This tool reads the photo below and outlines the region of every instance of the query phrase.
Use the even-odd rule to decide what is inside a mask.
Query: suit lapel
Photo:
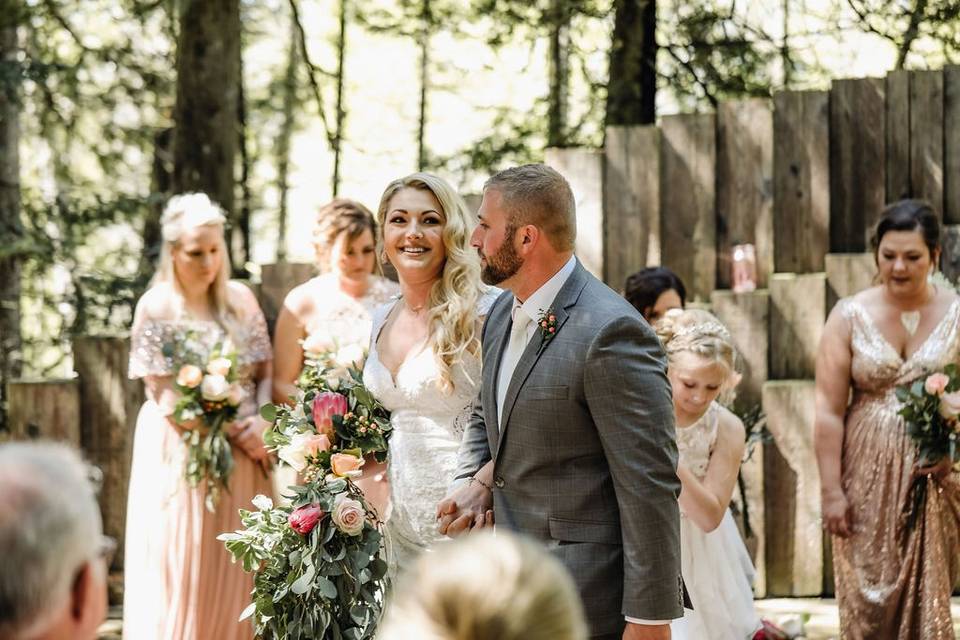
[[[538,326],[517,364],[506,393],[497,447],[498,454],[503,445],[511,414],[521,389],[542,354],[556,339],[569,316],[568,309],[574,305],[587,281],[587,273],[578,260],[574,270],[557,295],[551,306],[556,319],[556,331],[553,338],[545,342]],[[498,371],[504,345],[501,343],[496,370]],[[496,419],[496,407],[493,415]],[[493,383],[496,384],[496,376]]]

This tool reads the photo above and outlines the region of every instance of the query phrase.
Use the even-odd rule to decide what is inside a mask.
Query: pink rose
[[[328,451],[330,450],[331,444],[330,440],[326,434],[317,434],[311,436],[303,445],[305,454],[312,457],[316,456],[318,453]]]
[[[924,385],[926,392],[932,395],[941,395],[944,393],[949,382],[948,376],[942,373],[934,373],[926,378]]]
[[[203,372],[199,367],[192,365],[186,365],[181,367],[176,378],[176,384],[183,387],[194,388],[201,383],[203,376]]]
[[[332,418],[335,415],[344,415],[348,410],[348,404],[346,396],[338,393],[328,391],[319,394],[313,399],[312,413],[317,432],[327,434],[332,442],[335,436]]]
[[[362,504],[359,501],[345,497],[345,494],[340,494],[335,503],[331,516],[334,525],[344,533],[351,536],[357,536],[362,532],[365,520],[365,511]]]
[[[227,358],[220,357],[210,361],[207,366],[207,372],[212,375],[217,375],[226,377],[229,373],[233,363]]]
[[[330,462],[332,471],[336,476],[343,477],[357,477],[363,474],[361,468],[365,462],[363,458],[349,454],[341,453],[336,453],[331,456]]]
[[[325,515],[324,511],[317,505],[305,505],[292,512],[288,517],[288,521],[291,527],[298,533],[302,535],[308,534],[314,529],[317,524]]]
[[[941,416],[947,420],[952,420],[957,418],[960,413],[960,391],[945,393],[940,397],[940,403],[939,412]]]

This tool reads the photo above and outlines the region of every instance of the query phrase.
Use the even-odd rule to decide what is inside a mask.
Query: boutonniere
[[[537,324],[541,335],[541,347],[551,340],[555,336],[557,328],[557,318],[551,307],[544,311],[542,310],[540,315],[537,320]]]

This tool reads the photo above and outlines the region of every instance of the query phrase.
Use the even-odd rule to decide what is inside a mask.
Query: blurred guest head
[[[395,592],[379,634],[379,640],[405,640],[411,638],[422,640],[581,640],[587,635],[582,606],[572,580],[564,567],[543,548],[527,540],[505,532],[473,534],[436,547],[435,552],[424,554],[402,579],[404,583]]]
[[[917,200],[902,200],[889,205],[884,209],[872,240],[875,258],[881,283],[895,296],[911,296],[923,292],[927,285],[927,277],[937,266],[940,255],[940,225],[938,215],[928,203]]]
[[[563,260],[573,252],[576,239],[576,204],[570,185],[559,172],[544,164],[528,164],[500,171],[485,182],[479,216],[481,221],[470,242],[480,254],[483,282],[510,287],[516,275],[530,258],[553,262],[557,259]]]
[[[63,445],[48,443],[9,443],[0,445],[0,637],[13,640],[92,639],[105,616],[107,603],[106,586],[107,567],[105,558],[113,549],[112,540],[103,537],[99,509],[87,467],[73,450]]]
[[[662,317],[668,310],[676,308],[684,308],[686,299],[686,290],[680,278],[672,271],[666,267],[658,266],[645,268],[629,276],[626,281],[624,291],[624,296],[644,317],[649,323],[653,324]]]
[[[735,386],[740,378],[736,370],[737,352],[730,333],[711,313],[700,309],[671,309],[654,326],[668,356],[668,373],[671,383],[676,414],[679,419],[686,422],[698,419],[721,393]]]
[[[479,350],[475,309],[482,290],[479,260],[468,244],[474,221],[463,200],[450,184],[438,176],[421,172],[393,181],[386,188],[381,199],[377,216],[383,239],[385,257],[397,270],[401,287],[431,285],[428,302],[429,328],[434,351],[440,360],[440,387],[445,390],[452,390],[451,367],[466,350],[475,353]]]
[[[318,263],[322,271],[334,271],[342,278],[349,281],[366,282],[368,276],[377,270],[376,222],[373,214],[361,203],[343,198],[336,198],[319,209],[314,235],[314,244]]]

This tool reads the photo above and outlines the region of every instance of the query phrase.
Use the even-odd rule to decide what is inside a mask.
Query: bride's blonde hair
[[[673,361],[679,353],[688,352],[708,360],[719,362],[727,367],[729,372],[727,389],[739,382],[738,365],[739,356],[731,335],[724,325],[713,314],[701,309],[691,308],[689,309],[671,309],[655,324],[654,328],[664,347],[669,363]]]
[[[382,236],[390,200],[395,194],[405,188],[427,191],[434,195],[442,207],[445,219],[442,235],[445,252],[445,260],[441,276],[432,287],[427,301],[429,335],[440,366],[440,388],[448,394],[453,390],[452,366],[466,353],[477,355],[480,349],[477,321],[477,302],[486,288],[481,281],[479,257],[469,246],[473,224],[464,202],[453,187],[443,179],[428,173],[418,172],[391,182],[385,189],[378,208],[377,222]]]
[[[215,227],[219,232],[218,236],[222,261],[215,279],[208,289],[208,300],[215,319],[231,336],[237,323],[238,312],[230,303],[227,289],[230,276],[230,259],[223,233],[223,229],[226,219],[222,209],[204,193],[186,193],[171,197],[164,209],[161,220],[162,243],[158,269],[151,282],[151,286],[162,283],[170,284],[175,294],[183,298],[183,289],[175,271],[172,252],[185,232],[203,226]]]

